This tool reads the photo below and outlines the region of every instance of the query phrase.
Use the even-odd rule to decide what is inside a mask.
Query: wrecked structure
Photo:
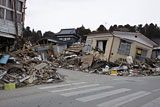
[[[17,88],[18,87],[21,87],[30,85],[34,85],[46,83],[50,83],[63,81],[63,76],[60,75],[57,71],[57,66],[44,56],[42,55],[46,52],[51,52],[52,50],[53,49],[47,46],[30,46],[26,44],[24,44],[24,48],[21,50],[19,50],[11,52],[7,55],[0,55],[0,89],[4,89],[2,88],[6,85],[4,84],[15,84]],[[41,55],[43,56],[40,56]]]
[[[37,42],[37,45],[32,45],[30,41],[25,40],[21,38],[24,25],[25,7],[26,0],[0,0],[0,54],[0,89],[4,89],[9,90],[15,89],[15,87],[21,87],[25,86],[41,84],[46,83],[50,83],[63,81],[63,76],[60,75],[57,71],[55,64],[52,63],[54,49],[53,50],[52,42],[54,45],[58,44],[57,42],[52,40],[51,43],[42,43],[42,44]]]
[[[15,40],[20,36],[21,36],[24,23],[25,6],[25,4],[26,0],[0,0],[0,26],[1,24],[0,29],[0,49],[2,52],[6,51],[4,52],[11,50],[15,47]]]
[[[61,68],[61,67],[67,69],[75,70],[84,72],[93,73],[104,74],[108,75],[121,76],[159,76],[160,74],[160,62],[158,61],[147,58],[145,58],[145,60],[140,61],[142,60],[133,59],[132,56],[128,56],[124,58],[120,57],[113,62],[109,62],[101,57],[99,57],[102,54],[100,53],[100,55],[96,51],[96,55],[95,53],[86,53],[82,52],[82,48],[84,52],[85,50],[84,45],[82,44],[75,44],[68,48],[63,52],[61,56],[56,59],[53,63]],[[102,52],[99,49],[98,52]],[[103,59],[100,59],[101,58]]]
[[[152,60],[151,58],[153,46],[158,45],[140,33],[126,32],[115,31],[113,32],[95,33],[88,35],[87,36],[87,40],[85,44],[86,45],[79,45],[75,44],[65,50],[65,51],[54,63],[60,67],[68,69],[76,70],[84,72],[93,73],[112,75],[119,76],[148,76],[153,75],[155,76],[160,75],[160,62],[155,60]]]
[[[87,39],[86,44],[83,50],[85,52],[87,52],[93,54],[101,59],[105,60],[109,62],[114,62],[118,59],[123,58],[121,59],[126,59],[127,56],[131,56],[132,58],[136,60],[143,61],[147,58],[151,58],[153,46],[158,45],[146,37],[142,34],[141,33],[127,32],[114,31],[114,32],[99,33],[95,33],[88,35],[87,34]]]
[[[66,42],[58,40],[54,38],[45,37],[37,41],[37,44],[40,46],[37,46],[37,50],[35,51],[39,51],[39,54],[43,56],[43,59],[46,59],[53,55],[56,59],[59,55],[60,57],[60,55],[63,51],[63,50],[67,48],[67,46]]]

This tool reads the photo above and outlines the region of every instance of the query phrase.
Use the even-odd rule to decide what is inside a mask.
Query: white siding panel
[[[16,33],[15,27],[15,23],[10,21],[0,19],[0,26],[1,24],[0,28],[0,32],[7,33],[15,35]],[[20,36],[22,32],[22,25],[20,24],[18,24],[18,32],[19,34],[18,35]]]

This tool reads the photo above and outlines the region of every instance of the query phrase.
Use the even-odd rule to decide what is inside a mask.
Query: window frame
[[[14,8],[13,0],[7,0],[7,6],[6,7],[11,9],[15,9]]]
[[[0,8],[0,19],[4,19],[5,17],[5,9],[1,7]],[[1,14],[1,12],[2,12],[2,13]]]
[[[5,2],[5,6],[1,5],[0,4],[0,8],[1,8],[5,9],[2,11],[4,11],[3,16],[4,14],[3,18],[1,17],[0,19],[4,19],[5,20],[14,22],[15,20],[15,13],[14,6],[13,2],[14,4],[13,0],[4,0]],[[17,23],[22,24],[22,20],[23,10],[23,2],[19,0],[16,0],[16,4],[17,16]]]
[[[148,50],[140,47],[136,47],[136,59],[139,60],[144,61],[147,57]],[[138,49],[139,49],[143,52],[140,54],[138,54]]]
[[[96,48],[102,52],[105,53],[106,52],[106,48],[107,42],[109,40],[97,40],[96,43],[97,41],[96,46]],[[102,42],[102,46],[103,50],[99,48],[99,42]],[[105,41],[105,45],[104,43]]]
[[[18,0],[16,2],[16,10],[20,12],[22,12],[23,8],[23,2],[22,2]]]
[[[15,21],[14,16],[14,12],[9,10],[6,10],[6,20],[13,21]],[[9,15],[11,13],[10,17]],[[7,12],[11,12],[9,13]]]
[[[130,55],[131,45],[132,43],[129,41],[121,39],[120,42],[118,50],[118,53],[124,55]]]

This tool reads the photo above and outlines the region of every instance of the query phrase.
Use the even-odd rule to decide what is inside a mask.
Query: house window
[[[147,50],[141,49],[142,48],[137,48],[136,51],[136,59],[144,61],[146,57],[147,53]]]
[[[13,11],[6,10],[6,19],[12,21],[14,20],[13,14],[14,16]]]
[[[70,38],[66,38],[68,41],[72,39]]]
[[[8,8],[9,8],[13,9],[14,5],[13,7],[13,0],[8,0]]]
[[[23,4],[21,1],[17,0],[16,3],[16,9],[20,12],[22,12],[22,8]]]
[[[4,9],[0,7],[0,19],[4,19]]]
[[[118,51],[119,54],[129,55],[130,54],[131,42],[125,41],[126,40],[121,40],[120,43]]]
[[[6,6],[6,0],[0,0],[0,5],[5,6]]]
[[[105,53],[106,46],[107,42],[107,40],[98,40],[97,42],[97,46],[98,50],[103,51]]]
[[[21,23],[22,19],[22,18],[21,14],[17,14],[17,22],[20,23]]]

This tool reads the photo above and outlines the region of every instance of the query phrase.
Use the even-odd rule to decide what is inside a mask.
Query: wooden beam
[[[25,16],[25,14],[26,10],[25,12],[26,8],[26,1],[28,0],[24,0],[24,8],[23,6],[24,11],[22,15],[22,27],[24,28]]]

